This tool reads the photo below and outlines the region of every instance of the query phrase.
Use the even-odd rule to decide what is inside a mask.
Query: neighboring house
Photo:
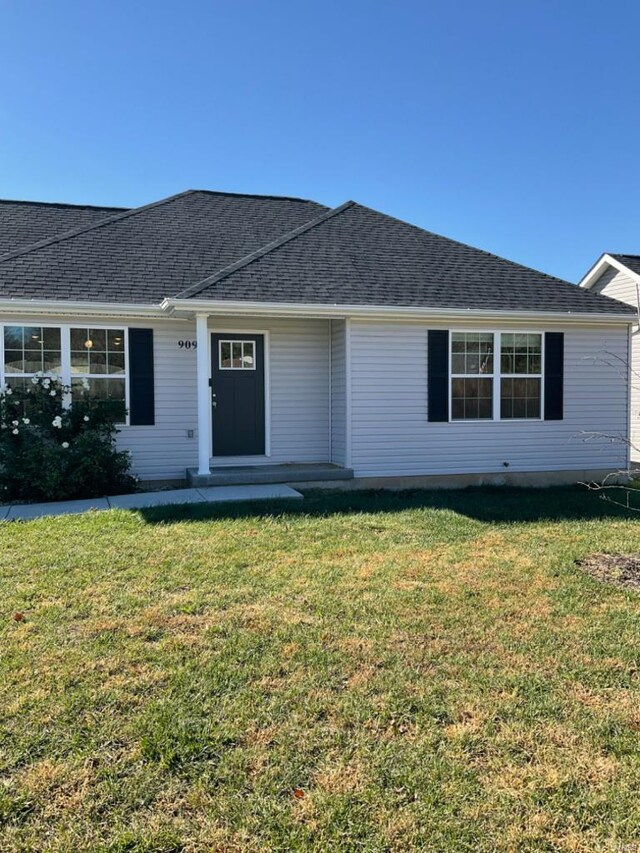
[[[261,476],[288,481],[352,476],[357,478],[444,477],[446,483],[575,480],[626,466],[628,453],[622,443],[584,440],[587,433],[628,436],[628,378],[597,356],[604,351],[625,360],[636,310],[623,303],[421,229],[350,201],[333,209],[302,199],[190,191],[132,210],[0,201],[0,382],[15,385],[41,369],[56,371],[82,395],[82,377],[89,377],[94,395],[125,400],[129,415],[117,441],[132,452],[135,471],[145,480],[179,480],[189,468],[195,481],[220,482],[220,472],[244,482]]]
[[[635,309],[634,325],[630,332],[630,349],[619,368],[623,370],[629,367],[630,381],[630,427],[631,455],[634,462],[640,461],[640,278],[640,255],[604,253],[585,275],[580,282],[580,287],[597,294],[605,295],[627,304]]]

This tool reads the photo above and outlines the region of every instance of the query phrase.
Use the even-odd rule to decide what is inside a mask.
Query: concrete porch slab
[[[208,474],[201,475],[197,473],[197,469],[187,469],[187,482],[195,488],[238,485],[250,485],[280,483],[297,483],[336,480],[347,480],[353,478],[353,470],[333,463],[271,463],[267,464],[234,466],[213,465]]]
[[[202,487],[197,489],[207,502],[263,500],[276,499],[286,499],[303,500],[303,495],[289,486],[282,484],[270,484],[268,485],[242,485],[236,486]]]

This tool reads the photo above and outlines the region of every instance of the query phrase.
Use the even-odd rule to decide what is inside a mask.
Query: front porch
[[[198,313],[195,318],[196,335],[197,465],[186,469],[187,482],[193,487],[253,484],[318,482],[350,479],[354,476],[348,461],[346,426],[345,322],[316,318],[242,318]]]
[[[212,466],[207,473],[202,474],[195,468],[187,469],[187,483],[192,487],[269,484],[279,484],[347,480],[353,478],[353,470],[333,463],[285,463],[281,464],[247,465],[243,466]]]

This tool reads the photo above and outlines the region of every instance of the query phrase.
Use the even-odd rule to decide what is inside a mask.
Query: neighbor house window
[[[451,332],[450,357],[450,378],[451,420],[487,420],[540,419],[542,415],[542,388],[543,368],[542,333],[480,332]]]
[[[451,337],[451,415],[453,420],[470,419],[492,419],[493,413],[494,334],[490,333],[460,332],[452,332]]]
[[[58,374],[62,374],[61,351],[61,328],[30,326],[6,325],[3,330],[4,359],[3,380],[7,386],[13,388],[24,386],[34,374],[42,371]]]
[[[541,418],[542,356],[542,334],[501,333],[500,380],[500,419]]]
[[[125,404],[126,396],[125,331],[121,329],[111,329],[83,327],[75,328],[71,327],[70,332],[70,369],[72,392],[72,397],[76,398],[88,396],[100,400],[116,401]],[[89,388],[85,387],[87,383],[82,380],[88,380]]]

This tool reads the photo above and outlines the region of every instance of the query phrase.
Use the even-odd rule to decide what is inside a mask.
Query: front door
[[[264,335],[232,333],[212,334],[212,456],[261,455],[265,453]]]

